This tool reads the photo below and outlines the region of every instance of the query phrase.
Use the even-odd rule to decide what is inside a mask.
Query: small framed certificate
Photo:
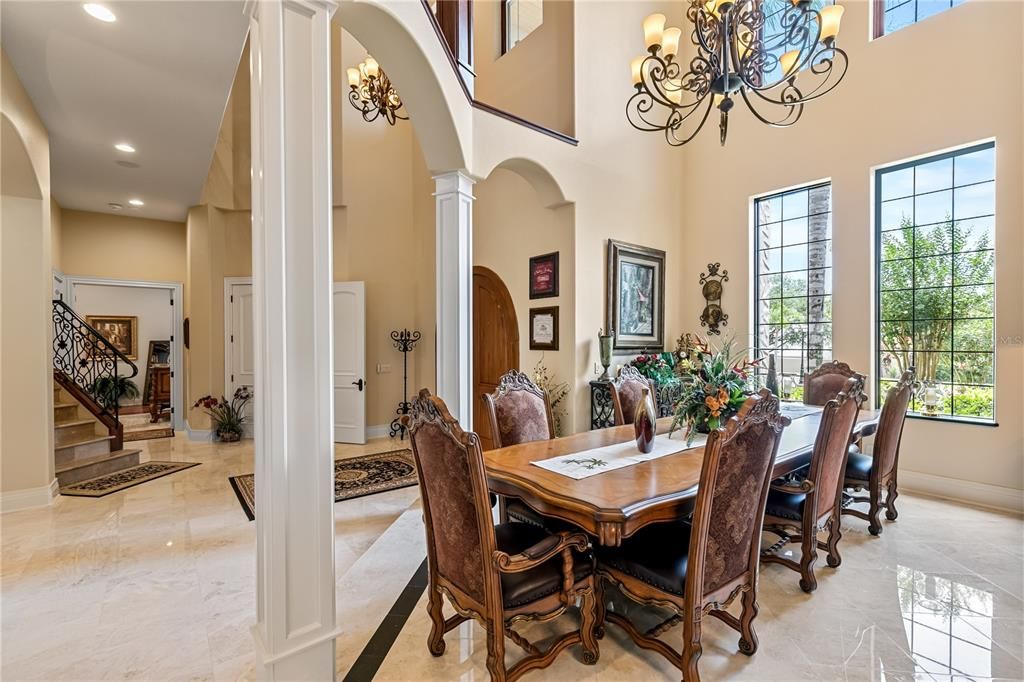
[[[559,309],[557,305],[551,307],[531,308],[529,312],[530,334],[530,342],[529,346],[531,350],[559,350],[558,325]]]

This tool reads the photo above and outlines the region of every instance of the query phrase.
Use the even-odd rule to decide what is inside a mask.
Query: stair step
[[[111,441],[114,437],[109,435],[105,436],[100,436],[99,435],[89,438],[85,438],[62,444],[54,449],[57,450],[64,450],[82,446],[89,445],[106,441]]]
[[[55,422],[63,423],[75,419],[79,416],[78,408],[77,404],[71,403],[72,404],[55,403],[54,408],[54,414]]]
[[[78,426],[95,424],[96,422],[91,419],[74,419],[70,420],[63,420],[55,421],[54,428],[57,429],[69,429]]]
[[[58,401],[54,403],[54,408],[58,408],[77,407],[79,403],[73,402],[60,402]]]
[[[92,439],[101,434],[106,434],[106,428],[101,428],[99,433],[97,433],[97,422],[90,419],[82,420],[76,419],[74,420],[55,423],[55,448],[62,448],[66,445],[72,443],[80,443],[84,440]]]
[[[55,465],[60,466],[72,461],[109,453],[113,436],[104,436],[81,437],[69,442],[55,444],[54,451]]]
[[[113,473],[138,464],[141,450],[137,449],[123,449],[102,454],[78,459],[55,466],[55,473],[60,486],[65,486],[95,477]]]

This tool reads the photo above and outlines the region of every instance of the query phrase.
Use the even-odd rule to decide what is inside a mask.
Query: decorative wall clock
[[[700,319],[702,326],[708,328],[708,334],[720,335],[720,326],[727,326],[729,315],[723,312],[721,305],[721,300],[723,292],[723,283],[729,279],[727,270],[720,270],[720,262],[708,263],[707,272],[700,275],[700,283],[702,287],[702,294],[705,299],[706,304],[701,314]]]

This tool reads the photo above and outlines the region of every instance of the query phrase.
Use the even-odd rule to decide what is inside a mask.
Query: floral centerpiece
[[[676,381],[675,368],[675,361],[676,355],[672,353],[653,353],[649,354],[641,354],[628,363],[634,367],[644,376],[653,380],[658,384],[667,384]]]
[[[677,357],[675,370],[682,386],[681,396],[675,405],[670,433],[680,427],[685,427],[689,444],[695,432],[706,433],[718,428],[737,412],[748,396],[747,386],[751,368],[761,361],[749,361],[744,354],[735,350],[733,340],[728,341],[719,349],[712,348],[708,341],[687,333],[678,339],[675,352]]]
[[[245,413],[245,407],[253,397],[250,388],[243,386],[236,389],[230,402],[222,396],[219,400],[209,395],[199,398],[192,407],[203,409],[213,422],[215,432],[219,440],[223,442],[235,442],[241,439],[244,426],[248,419]]]

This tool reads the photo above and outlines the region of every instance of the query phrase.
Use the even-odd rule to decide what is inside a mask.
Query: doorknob
[[[352,385],[356,385],[357,386],[359,391],[362,391],[364,386],[364,380],[360,378],[358,381],[352,382]]]

